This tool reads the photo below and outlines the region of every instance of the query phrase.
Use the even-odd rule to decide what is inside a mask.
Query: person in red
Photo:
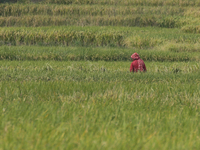
[[[135,53],[131,55],[131,57],[133,61],[130,66],[130,72],[138,72],[138,69],[140,72],[144,72],[147,71],[146,68],[144,61],[141,59],[140,58],[138,54],[136,53]]]

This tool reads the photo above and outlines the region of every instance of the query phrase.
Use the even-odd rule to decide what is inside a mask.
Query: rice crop
[[[0,6],[0,125],[0,150],[13,149],[19,150],[26,149],[50,150],[61,149],[105,149],[166,150],[200,149],[199,139],[200,85],[200,55],[199,12],[200,0],[83,0],[0,0]],[[147,72],[132,73],[128,70],[132,61],[130,57],[136,51],[147,66]]]
[[[188,24],[184,18],[182,19],[179,17],[173,17],[167,16],[167,17],[155,15],[146,15],[142,16],[137,14],[138,15],[127,15],[124,17],[123,15],[111,16],[105,15],[107,16],[83,16],[85,17],[79,16],[70,17],[68,16],[53,16],[37,15],[27,16],[17,17],[13,16],[5,17],[0,17],[0,26],[2,27],[6,26],[7,27],[11,27],[13,26],[18,27],[22,26],[27,27],[51,26],[64,26],[62,25],[71,26],[101,26],[125,26],[132,27],[137,26],[141,27],[150,26],[160,27],[171,28],[179,28],[183,26]]]
[[[166,43],[165,49],[166,49],[173,52],[200,52],[200,45],[196,43],[197,44],[191,44],[185,43],[179,44],[181,43],[168,43],[167,45]]]
[[[9,2],[27,3],[32,3],[30,2],[36,3],[53,4],[68,4],[66,5],[75,4],[81,4],[79,5],[87,4],[92,5],[96,4],[105,5],[126,5],[131,6],[129,5],[136,6],[156,6],[165,6],[163,5],[172,6],[199,6],[200,4],[199,0],[166,0],[168,1],[160,0],[134,0],[136,1],[129,0],[125,0],[121,1],[117,0],[108,0],[110,1],[104,0],[75,0],[77,1],[69,0],[45,0],[41,1],[35,0],[13,0]],[[1,1],[5,3],[8,2],[10,1],[4,0]]]
[[[116,6],[118,7],[112,5],[108,6],[100,5],[69,5],[55,5],[33,4],[2,4],[0,7],[0,27],[8,26],[6,27],[15,26],[31,26],[35,27],[40,26],[68,26],[72,25],[81,26],[137,26],[141,27],[148,26],[152,26],[168,28],[180,28],[186,25],[199,24],[198,15],[193,15],[200,10],[197,9],[199,8],[191,7],[163,6],[156,7],[154,6],[137,6],[133,7],[129,6]]]
[[[189,14],[193,14],[194,12],[198,12],[198,8],[190,7],[191,8],[186,7],[182,7],[170,6],[171,7],[164,6],[152,7],[138,6],[134,7],[130,6],[124,6],[118,5],[120,6],[105,5],[107,6],[101,5],[55,5],[33,4],[26,4],[28,5],[20,4],[4,4],[0,5],[0,15],[4,17],[15,16],[17,17],[26,15],[30,16],[31,15],[41,15],[62,16],[83,16],[104,16],[109,15],[109,16],[130,15],[139,15],[137,14],[144,15],[151,14],[158,15],[175,16],[173,15],[180,16],[185,16],[185,13],[189,15]]]
[[[198,137],[199,95],[200,82],[199,78],[199,63],[195,62],[182,63],[178,62],[172,63],[145,62],[149,72],[142,74],[135,74],[127,72],[129,68],[130,62],[79,62],[29,61],[1,61],[0,74],[0,94],[1,126],[0,130],[3,134],[0,135],[0,148],[5,149],[53,149],[57,148],[70,149],[102,149],[100,148],[109,149],[111,148],[120,149],[127,147],[134,147],[134,149],[180,149],[195,147],[199,147],[198,142]],[[24,142],[17,142],[22,139]]]
[[[187,33],[200,33],[200,26],[198,25],[187,25],[189,26],[185,26],[181,28],[182,30],[183,31]]]
[[[0,80],[3,81],[44,81],[60,81],[58,80],[67,81],[89,81],[87,82],[96,81],[107,81],[105,82],[114,81],[130,81],[134,79],[132,73],[129,72],[129,68],[132,61],[127,61],[123,62],[121,61],[115,62],[97,61],[99,62],[83,61],[69,61],[65,62],[53,61],[10,61],[12,62],[7,61],[1,62],[0,68],[1,76]],[[187,77],[193,77],[193,78],[199,74],[200,64],[197,62],[164,62],[166,63],[156,62],[158,63],[153,62],[145,61],[147,69],[148,69],[148,73],[145,74],[135,75],[138,83],[142,82],[159,82],[161,77],[163,81],[179,80],[184,82],[188,82],[192,79]],[[184,76],[179,79],[177,79],[181,76]],[[144,60],[142,55],[141,58]],[[168,77],[164,79],[167,75]],[[198,78],[195,79],[198,81]],[[159,76],[160,78],[156,78]]]
[[[193,5],[198,6],[197,1],[171,1],[174,5],[168,5],[169,1],[164,2],[163,0],[154,1],[155,5],[149,5],[149,2],[143,0],[141,4],[134,1],[132,6],[132,1],[127,0],[128,3],[120,1],[116,1],[117,3],[112,4],[108,1],[111,4],[104,4],[99,1],[94,1],[90,3],[81,2],[75,1],[69,5],[58,5],[59,1],[58,1],[53,4],[49,1],[44,1],[38,5],[37,3],[20,4],[20,2],[16,4],[9,4],[5,3],[0,5],[0,27],[9,27],[13,26],[18,27],[20,26],[25,27],[52,26],[118,26],[137,26],[142,27],[149,26],[153,26],[165,28],[181,28],[186,25],[199,24],[198,13],[199,9]],[[177,3],[188,3],[185,5],[180,5]],[[68,2],[62,0],[63,4]],[[160,3],[159,6],[155,3]]]
[[[184,33],[179,30],[175,29],[169,30],[165,29],[165,30],[158,28],[134,28],[126,27],[122,28],[118,27],[75,27],[43,27],[39,28],[0,28],[0,44],[3,45],[7,44],[10,45],[50,45],[79,46],[106,46],[117,47],[140,48],[149,48],[161,45],[167,42],[183,43],[184,42],[192,44],[199,43],[199,35],[190,34]]]
[[[175,62],[176,61],[199,61],[200,59],[199,54],[200,50],[191,51],[189,51],[193,53],[188,53],[188,51],[185,51],[181,49],[176,48],[176,45],[171,45],[167,47],[166,48],[165,46],[166,50],[151,50],[137,49],[117,48],[113,48],[107,47],[103,48],[83,47],[62,47],[54,46],[56,47],[38,46],[2,46],[0,49],[0,60],[16,60],[20,61],[29,60],[43,60],[66,61],[78,61],[82,60],[87,61],[98,61],[102,60],[107,61],[130,61],[130,57],[134,52],[138,52],[145,61]]]

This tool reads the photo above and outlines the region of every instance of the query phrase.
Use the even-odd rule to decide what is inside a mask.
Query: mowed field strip
[[[0,121],[0,150],[13,149],[19,150],[24,149],[51,150],[60,149],[123,149],[146,150],[178,150],[199,149],[200,125],[199,127],[200,111],[200,17],[200,0],[86,0],[14,0],[10,4],[6,0],[2,0],[0,4]],[[131,56],[134,52],[138,53],[145,63],[147,68],[147,73],[130,73]]]

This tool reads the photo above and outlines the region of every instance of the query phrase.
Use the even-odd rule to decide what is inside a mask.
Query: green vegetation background
[[[178,150],[199,149],[200,128],[199,124],[200,108],[200,34],[199,19],[200,15],[200,0],[77,0],[16,0],[11,1],[1,0],[0,5],[0,126],[0,150],[11,149],[115,149],[153,149],[171,149]],[[138,52],[147,65],[147,73],[129,73],[129,67],[131,62],[130,57],[133,52]]]

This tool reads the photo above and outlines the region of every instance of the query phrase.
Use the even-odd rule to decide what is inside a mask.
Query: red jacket
[[[146,67],[144,61],[142,59],[138,58],[139,59],[136,59],[131,63],[130,68],[130,72],[138,72],[139,69],[142,73],[143,72],[146,71]]]

